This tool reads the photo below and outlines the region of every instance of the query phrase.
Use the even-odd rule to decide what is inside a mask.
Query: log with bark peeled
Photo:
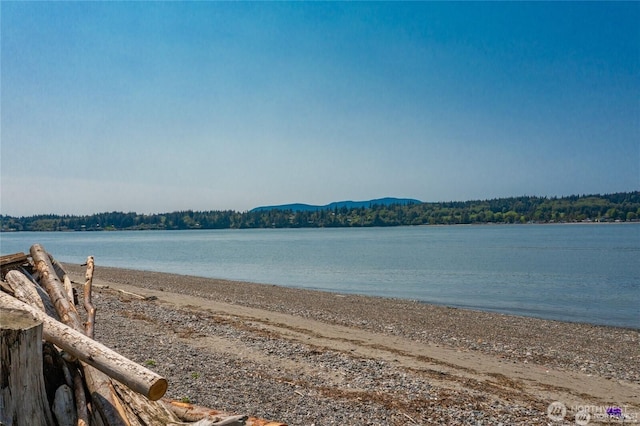
[[[96,309],[91,300],[93,275],[94,271],[94,257],[90,255],[87,259],[87,267],[85,275],[86,280],[83,288],[84,298],[84,307],[87,313],[87,321],[85,324],[85,334],[92,339],[94,336],[94,326],[96,313]]]
[[[79,316],[74,306],[69,302],[68,297],[64,290],[63,284],[60,280],[55,272],[54,267],[48,254],[41,245],[35,244],[31,246],[30,251],[35,267],[40,276],[40,283],[47,291],[60,317],[62,322],[68,325],[72,323],[77,324],[81,323]]]
[[[47,253],[41,245],[35,244],[30,249],[37,274],[41,283],[46,289],[55,306],[56,311],[63,323],[84,335],[85,329],[81,322],[74,305],[69,302],[67,295],[54,267],[55,259]],[[87,387],[91,395],[91,399],[99,414],[93,416],[95,420],[99,420],[110,426],[133,426],[124,412],[111,384],[111,379],[103,372],[87,363],[81,363]]]
[[[25,268],[22,267],[17,270],[26,277],[32,283],[44,304],[46,313],[54,318],[59,321],[60,318],[48,294],[45,289],[41,286],[32,274]]]
[[[11,309],[27,311],[35,318],[43,323],[43,338],[90,365],[153,401],[160,399],[165,393],[168,386],[166,379],[115,352],[107,347],[89,338],[85,335],[51,318],[44,313],[0,291],[0,305]]]
[[[58,426],[77,426],[77,416],[74,404],[74,398],[72,389],[65,384],[57,389],[52,409],[57,421]]]
[[[12,289],[14,297],[30,305],[39,309],[44,312],[46,312],[43,300],[37,290],[34,283],[30,280],[22,273],[17,270],[11,270],[6,274],[5,279]]]
[[[42,344],[43,326],[41,322],[22,310],[0,309],[0,370],[2,374],[0,378],[0,424],[19,426],[40,425],[53,426],[54,422],[49,407],[44,382],[42,364]],[[0,292],[6,297],[15,300],[10,296]]]
[[[182,420],[188,422],[195,422],[204,419],[215,419],[219,422],[223,422],[227,420],[237,420],[241,418],[244,426],[288,426],[285,423],[269,421],[265,419],[245,416],[236,416],[224,413],[220,411],[184,402],[163,398],[162,402],[166,407],[172,411]],[[213,423],[216,425],[221,423]]]
[[[89,426],[89,416],[87,408],[87,403],[86,394],[84,388],[84,383],[82,377],[77,369],[74,369],[73,376],[73,385],[76,410],[77,410],[77,426]]]
[[[60,263],[49,253],[49,258],[56,274],[59,279],[63,284],[65,293],[70,304],[74,304],[74,300],[72,284],[70,279],[68,275]]]

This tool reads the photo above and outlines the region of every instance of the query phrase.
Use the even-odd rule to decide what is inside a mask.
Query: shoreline
[[[340,292],[320,288],[287,286],[278,284],[270,283],[255,282],[224,278],[208,277],[196,275],[182,274],[178,273],[116,267],[110,266],[100,266],[107,270],[123,270],[147,274],[153,273],[178,276],[186,279],[207,280],[214,282],[223,282],[236,283],[242,285],[275,287],[283,290],[287,289],[296,290],[303,292],[322,293],[339,297],[345,296],[360,297],[367,299],[379,299],[392,301],[423,304],[435,308],[458,309],[466,311],[475,312],[479,314],[492,314],[520,318],[524,318],[587,326],[605,327],[624,330],[640,332],[640,326],[620,325],[574,321],[568,319],[550,318],[514,312],[504,312],[499,309],[484,309],[472,306],[440,303],[426,300],[363,294],[361,293],[345,291]],[[66,263],[70,268],[72,264]]]
[[[263,230],[280,229],[343,229],[374,228],[419,227],[456,227],[479,226],[514,226],[549,225],[553,226],[562,225],[627,225],[640,224],[640,218],[635,220],[615,221],[600,221],[596,220],[586,221],[546,222],[527,222],[523,223],[495,222],[464,223],[438,224],[400,225],[372,226],[325,226],[303,227],[266,227],[244,228],[191,228],[177,229],[155,228],[111,228],[89,229],[33,230],[0,229],[0,233],[29,233],[33,232],[56,233],[79,232],[121,232],[140,231],[144,232],[165,231],[220,231],[229,230],[236,231],[265,229]]]
[[[153,359],[154,369],[170,380],[169,398],[187,398],[201,405],[296,424],[341,424],[406,424],[409,416],[417,424],[498,424],[547,424],[546,407],[553,401],[562,401],[567,407],[616,405],[640,414],[640,330],[564,322],[447,307],[406,300],[371,297],[172,274],[96,266],[94,299],[98,309],[95,338],[142,364]],[[84,268],[66,263],[65,268],[76,284],[84,283]],[[129,296],[120,290],[153,298],[144,300]],[[188,359],[188,365],[178,361]]]

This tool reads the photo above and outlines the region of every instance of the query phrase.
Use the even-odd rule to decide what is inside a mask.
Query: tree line
[[[26,217],[16,217],[0,215],[0,231],[86,231],[109,230],[164,230],[274,228],[336,227],[355,227],[424,225],[509,223],[620,222],[640,221],[640,191],[600,195],[576,195],[565,197],[546,197],[526,196],[462,202],[432,202],[426,203],[379,205],[374,204],[367,207],[351,208],[346,207],[313,211],[274,210],[237,212],[231,210],[219,211],[194,211],[190,210],[148,215],[131,212],[111,212],[80,216],[66,215],[38,215]]]

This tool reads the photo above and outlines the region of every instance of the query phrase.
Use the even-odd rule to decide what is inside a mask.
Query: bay
[[[336,292],[408,299],[429,303],[550,319],[635,328],[640,328],[640,224],[616,224],[489,225],[374,228],[268,229],[226,230],[82,232],[25,232],[0,234],[0,253],[5,254],[28,250],[31,244],[40,243],[61,262],[83,263],[88,255],[96,256],[97,275],[100,265],[220,278]]]

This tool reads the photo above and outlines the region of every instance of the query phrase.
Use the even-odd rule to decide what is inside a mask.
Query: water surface
[[[224,230],[85,232],[32,232],[0,234],[0,251],[4,254],[28,250],[32,243],[39,242],[61,262],[83,263],[88,255],[95,255],[97,268],[101,265],[248,281],[338,292],[402,298],[447,305],[553,319],[640,328],[640,224],[573,225],[528,225],[438,226],[374,228]]]

